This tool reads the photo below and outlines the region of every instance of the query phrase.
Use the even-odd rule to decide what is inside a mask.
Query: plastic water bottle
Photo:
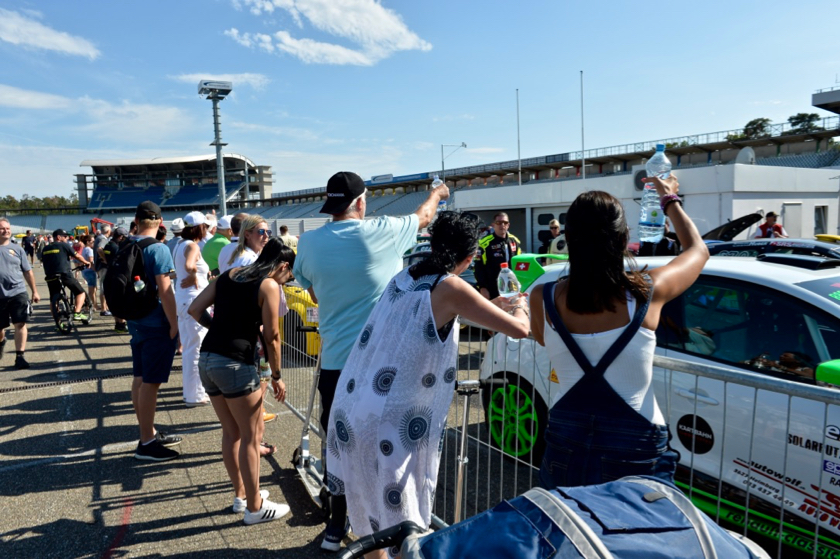
[[[663,238],[665,216],[660,205],[660,199],[655,187],[652,183],[646,183],[641,202],[641,209],[639,225],[639,238],[641,242],[657,243]],[[645,168],[648,177],[667,178],[670,174],[671,164],[664,152],[665,148],[664,144],[657,144],[655,154],[647,161]]]
[[[442,180],[440,179],[438,175],[434,175],[434,179],[431,184],[431,188],[434,189],[444,184]],[[436,212],[439,213],[447,210],[447,204],[446,200],[440,200]]]
[[[509,267],[507,263],[502,263],[497,282],[498,289],[500,296],[506,297],[510,299],[520,294],[520,283],[514,272]]]
[[[145,288],[145,282],[142,281],[139,276],[135,276],[134,279],[134,288],[136,292],[140,292],[144,290]]]

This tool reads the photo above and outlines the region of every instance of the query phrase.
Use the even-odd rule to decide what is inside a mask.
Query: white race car
[[[824,390],[838,405],[827,405],[800,398],[789,399],[783,394],[656,368],[654,372],[655,395],[673,436],[671,446],[681,454],[677,480],[685,490],[691,482],[691,494],[698,506],[732,524],[743,525],[747,485],[750,489],[749,527],[801,550],[813,549],[815,519],[819,514],[821,549],[832,551],[824,557],[840,557],[840,391]],[[746,258],[710,258],[698,280],[680,297],[664,307],[657,333],[657,355],[718,366],[748,376],[758,373],[794,382],[836,387],[840,380],[840,305],[840,261],[785,254]],[[480,372],[481,378],[506,377],[510,383],[484,395],[484,406],[492,443],[510,455],[540,463],[548,410],[559,398],[556,375],[545,349],[530,338],[515,341],[497,333],[489,342]],[[566,274],[567,263],[552,265],[526,289],[530,292]],[[670,261],[670,257],[637,258],[638,266],[659,267]],[[514,269],[538,268],[534,255],[523,255]],[[785,534],[778,534],[781,501],[786,503]]]

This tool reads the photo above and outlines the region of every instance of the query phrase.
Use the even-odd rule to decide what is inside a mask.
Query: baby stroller
[[[397,546],[403,559],[459,558],[463,559],[532,558],[577,558],[596,559],[619,558],[669,559],[674,558],[769,559],[769,555],[753,542],[719,527],[695,507],[677,487],[656,478],[644,476],[632,476],[599,485],[547,490],[536,488],[508,501],[504,501],[492,509],[436,532],[423,535],[422,529],[412,522],[407,522],[363,538],[350,545],[339,557],[351,559],[373,550]]]

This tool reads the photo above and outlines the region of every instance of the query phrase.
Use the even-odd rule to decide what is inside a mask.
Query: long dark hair
[[[637,300],[642,301],[647,297],[649,286],[642,273],[636,267],[627,250],[629,231],[623,206],[618,199],[608,193],[600,191],[590,191],[579,194],[567,212],[565,228],[569,257],[568,291],[565,303],[568,309],[579,314],[592,314],[606,311],[616,312],[615,302],[624,300],[626,291],[630,291]],[[632,263],[630,272],[625,272],[625,260],[630,256]]]
[[[431,252],[427,258],[409,268],[409,274],[415,279],[428,275],[441,274],[451,272],[455,266],[471,254],[475,254],[478,245],[478,241],[483,225],[479,218],[471,213],[446,211],[438,214],[434,222],[429,228],[431,236]]]
[[[283,262],[287,262],[292,269],[295,262],[295,252],[284,244],[278,238],[270,238],[266,245],[260,253],[258,259],[250,265],[242,267],[236,271],[236,273],[231,275],[231,279],[238,282],[260,281],[266,278],[273,273]]]

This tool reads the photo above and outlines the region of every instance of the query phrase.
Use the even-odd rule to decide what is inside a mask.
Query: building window
[[[815,206],[814,223],[814,235],[825,234],[827,233],[828,206]]]

